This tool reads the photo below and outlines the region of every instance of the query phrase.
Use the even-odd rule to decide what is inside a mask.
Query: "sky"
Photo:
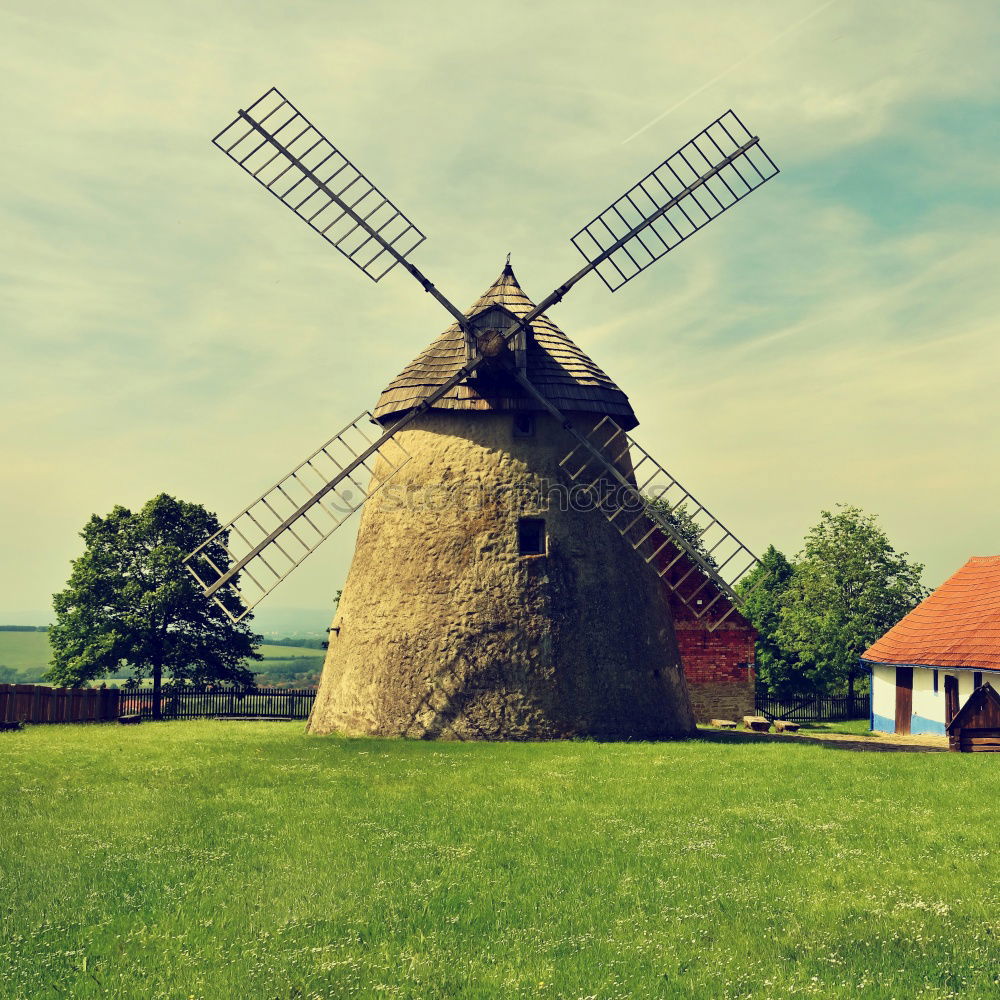
[[[7,0],[0,11],[0,49],[5,70],[0,102],[7,139],[0,186],[0,332],[2,339],[0,542],[0,618],[45,614],[82,546],[78,533],[88,516],[169,492],[230,518],[378,397],[385,384],[449,323],[446,314],[399,268],[376,286],[215,150],[209,139],[269,86],[277,85],[429,235],[413,259],[462,308],[494,281],[509,251],[521,284],[536,301],[581,266],[568,237],[692,135],[731,106],[760,139],[782,174],[612,296],[596,277],[584,281],[550,316],[627,391],[641,423],[635,437],[756,551],[772,543],[792,555],[823,508],[849,501],[879,515],[895,546],[926,565],[925,582],[935,586],[971,556],[1000,553],[1000,280],[1000,187],[997,183],[1000,9],[992,0],[866,0],[664,3],[543,2],[198,2]],[[328,608],[349,567],[354,527],[343,527],[260,608]]]

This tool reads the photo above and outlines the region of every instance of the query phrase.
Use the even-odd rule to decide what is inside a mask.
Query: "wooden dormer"
[[[536,411],[538,404],[519,389],[510,372],[520,370],[564,412],[580,412],[611,416],[624,430],[632,430],[638,422],[626,395],[603,370],[543,313],[531,320],[530,331],[519,330],[506,349],[498,350],[496,364],[480,366],[473,378],[459,384],[434,403],[431,409],[451,411]],[[375,419],[387,425],[418,404],[458,371],[490,343],[491,332],[500,338],[515,318],[524,318],[535,306],[522,290],[508,262],[497,279],[465,314],[475,340],[454,323],[429,345],[383,391],[373,412]]]
[[[485,360],[473,377],[487,378],[495,377],[505,371],[515,369],[524,374],[527,369],[527,338],[524,327],[520,328],[510,340],[504,343],[504,335],[518,319],[511,311],[499,305],[493,305],[470,318],[470,329],[466,336],[466,362]]]

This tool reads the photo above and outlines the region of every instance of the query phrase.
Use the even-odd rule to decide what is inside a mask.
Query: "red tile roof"
[[[874,663],[1000,669],[1000,555],[988,557],[974,557],[868,649],[861,658]]]

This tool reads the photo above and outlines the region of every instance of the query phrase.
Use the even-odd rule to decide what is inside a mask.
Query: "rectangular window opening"
[[[933,692],[936,694],[939,690],[939,672],[936,668],[933,671]]]
[[[535,419],[532,414],[522,413],[515,413],[513,420],[513,433],[515,437],[529,437],[534,435],[535,431]]]
[[[976,690],[983,685],[983,676],[982,672],[976,671],[973,675],[973,689]]]
[[[518,527],[518,543],[520,555],[545,555],[546,549],[545,520],[540,518],[526,518],[519,518]]]

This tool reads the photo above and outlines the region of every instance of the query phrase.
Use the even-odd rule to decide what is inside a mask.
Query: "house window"
[[[983,685],[983,674],[979,671],[975,671],[973,677],[973,689],[976,690]]]
[[[534,435],[535,431],[535,420],[533,415],[524,413],[518,413],[514,415],[513,424],[513,433],[515,437],[529,437]]]
[[[939,690],[939,672],[936,668],[933,671],[933,691],[936,695]]]
[[[520,555],[544,555],[546,550],[545,520],[538,518],[520,518],[518,524],[518,543]]]

